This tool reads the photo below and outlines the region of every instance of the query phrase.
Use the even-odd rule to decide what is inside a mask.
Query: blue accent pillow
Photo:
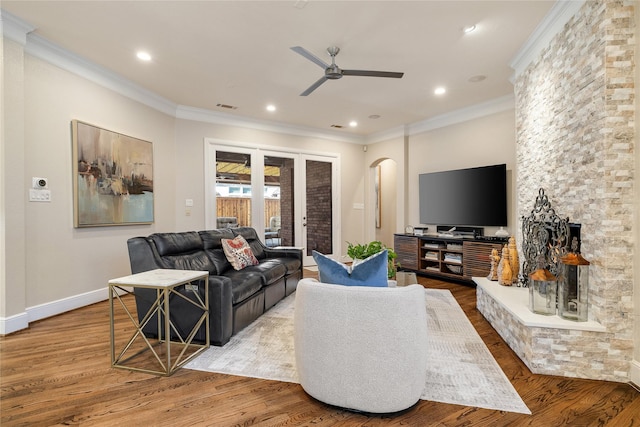
[[[313,257],[318,267],[320,282],[350,286],[359,286],[388,287],[388,255],[386,249],[365,259],[359,262],[354,266],[349,266],[328,257],[316,251],[313,251]]]

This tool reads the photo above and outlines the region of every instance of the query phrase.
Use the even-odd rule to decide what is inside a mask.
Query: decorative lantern
[[[577,250],[577,241],[574,237],[572,244],[572,252],[561,258],[562,275],[561,276],[558,301],[558,314],[563,318],[570,320],[583,322],[588,320],[588,298],[589,262],[583,258]]]
[[[556,277],[548,270],[544,268],[540,268],[529,275],[529,307],[532,312],[544,315],[556,315],[556,303],[558,282]]]

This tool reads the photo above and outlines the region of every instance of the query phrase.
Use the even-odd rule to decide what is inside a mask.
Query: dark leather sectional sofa
[[[237,333],[282,299],[294,292],[302,275],[302,250],[293,248],[272,249],[266,247],[259,239],[255,230],[251,226],[213,230],[172,233],[156,233],[146,237],[137,237],[127,240],[132,274],[155,269],[177,269],[209,271],[210,344],[221,346],[228,342],[231,336]],[[237,271],[229,263],[222,248],[221,239],[232,239],[241,234],[247,241],[260,264]],[[173,323],[181,333],[188,332],[201,313],[194,312],[193,305],[179,297],[171,298],[170,312]],[[144,316],[157,296],[154,289],[135,288],[135,296],[139,321]],[[142,330],[150,336],[157,336],[157,318],[154,317]],[[187,297],[193,292],[192,287],[184,286],[177,290]],[[204,341],[206,336],[203,326],[195,336],[195,340]],[[204,285],[198,287],[200,294],[204,299]]]

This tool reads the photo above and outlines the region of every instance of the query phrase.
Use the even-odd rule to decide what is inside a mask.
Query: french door
[[[340,216],[340,195],[338,190],[339,164],[337,158],[328,158],[323,156],[301,155],[301,162],[303,169],[301,178],[304,183],[301,202],[302,212],[303,239],[301,244],[304,248],[304,265],[315,265],[312,256],[314,250],[327,255],[339,256]]]
[[[340,226],[339,222],[340,200],[338,189],[339,163],[337,156],[327,156],[262,149],[257,147],[232,145],[220,141],[206,140],[205,153],[206,228],[220,228],[228,225],[249,226],[255,228],[266,246],[295,246],[304,248],[304,265],[313,265],[312,251],[316,250],[324,254],[339,256]]]

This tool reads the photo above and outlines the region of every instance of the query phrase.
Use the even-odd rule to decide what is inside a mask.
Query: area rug
[[[499,366],[449,290],[425,289],[429,341],[427,375],[424,392],[421,398],[425,400],[527,414],[531,413]],[[298,383],[294,357],[293,330],[294,293],[279,303],[234,337],[223,347],[211,347],[201,355],[187,364],[185,368],[203,371]]]

